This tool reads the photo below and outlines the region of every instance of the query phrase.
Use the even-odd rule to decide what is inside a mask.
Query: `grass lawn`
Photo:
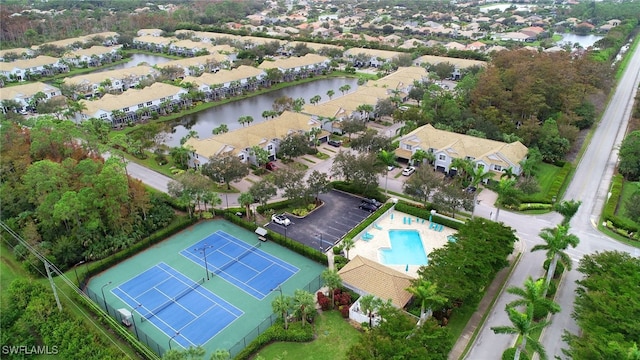
[[[338,311],[331,311],[329,312],[320,312],[317,318],[316,324],[316,339],[308,343],[278,342],[272,343],[261,350],[256,354],[267,360],[278,359],[286,353],[285,359],[305,359],[309,360],[342,359],[346,359],[346,353],[349,348],[358,341],[360,337],[360,333],[345,320]]]
[[[18,263],[14,261],[13,255],[9,249],[3,244],[0,248],[0,293],[3,301],[6,300],[7,293],[7,289],[12,281],[20,277],[26,277],[24,271]]]
[[[331,157],[327,154],[321,152],[317,152],[314,156],[318,158],[319,159],[324,160],[329,158]]]
[[[541,163],[537,172],[536,177],[538,181],[541,190],[540,193],[545,194],[549,192],[552,183],[556,175],[560,170],[561,168],[554,165],[549,164],[545,163]]]
[[[302,157],[302,159],[310,163],[315,164],[316,162],[306,157]]]

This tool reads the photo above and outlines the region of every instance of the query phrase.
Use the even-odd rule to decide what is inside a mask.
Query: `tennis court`
[[[198,346],[205,343],[244,313],[240,310],[199,285],[204,284],[204,279],[194,282],[176,270],[164,263],[160,263],[155,266],[134,277],[112,290],[114,294],[138,312],[142,321],[147,320],[183,347]]]
[[[271,255],[260,250],[260,241],[252,246],[222,231],[217,231],[206,238],[180,252],[184,256],[208,271],[212,271],[212,276],[219,276],[257,299],[261,300],[271,293],[272,289],[276,288],[300,270],[298,268]]]
[[[228,349],[234,355],[272,324],[275,317],[271,303],[279,294],[292,295],[298,288],[314,293],[323,285],[320,276],[325,267],[271,241],[261,243],[255,233],[223,220],[212,220],[199,223],[186,229],[91,278],[85,290],[88,296],[119,321],[131,315],[129,331],[160,355],[170,349],[201,345],[207,352],[207,359],[218,349]]]

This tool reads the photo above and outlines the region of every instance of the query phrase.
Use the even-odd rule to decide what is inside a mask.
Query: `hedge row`
[[[369,198],[373,198],[383,203],[387,201],[387,197],[383,194],[376,188],[371,189],[365,192],[360,188],[351,183],[343,181],[333,181],[332,185],[334,189],[365,197]]]
[[[637,224],[630,220],[616,216],[616,211],[621,197],[624,179],[622,175],[618,174],[613,177],[610,193],[611,194],[604,208],[603,217],[607,224],[607,226],[619,234],[626,237],[631,237],[630,233],[635,233],[635,239],[639,239],[638,234],[640,232],[640,228]]]
[[[289,238],[286,238],[280,234],[267,229],[267,233],[266,238],[293,251],[326,266],[328,265],[328,259],[325,254],[314,248],[305,245]],[[258,226],[252,222],[238,216],[231,212],[225,212],[224,215],[225,219],[235,224],[254,232]]]
[[[395,209],[398,211],[414,216],[424,219],[428,219],[431,215],[431,210],[433,210],[433,206],[430,204],[426,207],[419,205],[412,204],[401,200],[396,204]],[[433,221],[437,223],[456,230],[460,228],[463,224],[461,222],[442,217],[436,213],[432,218]]]
[[[553,206],[552,204],[544,203],[523,203],[518,206],[518,210],[520,211],[533,210],[550,210],[554,207]]]
[[[257,207],[257,212],[262,213],[268,209],[272,209],[277,212],[279,210],[285,209],[291,207],[292,207],[298,203],[298,201],[294,200],[282,200],[282,201],[266,204],[268,205],[264,206],[261,205]]]
[[[103,271],[118,263],[127,259],[174,234],[194,224],[198,219],[194,217],[190,218],[186,216],[179,217],[167,227],[157,231],[146,238],[128,248],[122,250],[110,256],[95,263],[89,265],[88,278]]]
[[[383,214],[394,205],[391,203],[386,203],[382,206],[363,221],[346,234],[345,234],[343,238],[349,238],[353,239],[356,236],[363,231],[375,221]]]
[[[248,345],[233,358],[236,360],[243,360],[248,359],[263,347],[275,341],[300,342],[309,342],[315,339],[313,330],[314,326],[311,324],[307,324],[303,327],[301,322],[296,322],[290,323],[287,330],[284,329],[284,325],[281,317],[274,325],[269,328],[263,333],[258,336]]]

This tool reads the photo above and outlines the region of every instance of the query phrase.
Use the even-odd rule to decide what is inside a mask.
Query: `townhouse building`
[[[69,71],[69,67],[60,59],[48,56],[39,56],[34,58],[12,61],[14,62],[0,62],[0,75],[4,76],[6,79],[16,81],[28,81],[32,75],[51,76],[57,73]]]
[[[257,160],[252,148],[257,146],[267,151],[269,161],[276,160],[280,142],[288,135],[297,133],[306,134],[312,129],[321,127],[321,123],[304,114],[285,111],[279,116],[271,120],[241,128],[205,139],[191,138],[183,145],[192,151],[188,166],[197,168],[205,164],[212,158],[230,155],[237,156],[242,162],[257,165]],[[328,133],[323,131],[317,138],[322,141],[327,139]]]
[[[522,170],[520,162],[526,158],[529,149],[519,141],[508,143],[475,137],[437,129],[428,123],[403,136],[399,140],[399,147],[395,151],[396,158],[404,162],[412,162],[412,157],[418,149],[434,154],[435,160],[432,166],[436,170],[453,176],[457,170],[451,166],[454,159],[467,159],[472,161],[475,168],[480,168],[493,174],[493,179],[499,179],[505,169],[510,169],[516,175],[520,175]]]
[[[330,59],[324,56],[309,53],[301,57],[296,57],[274,60],[276,61],[264,61],[257,67],[264,70],[277,68],[283,75],[283,82],[291,81],[297,78],[306,78],[315,75],[319,75],[330,69]]]
[[[34,102],[36,94],[44,94],[45,98],[41,100],[45,101],[58,96],[62,96],[61,92],[59,88],[40,82],[26,84],[13,86],[0,90],[0,102],[4,100],[11,100],[21,104],[21,109],[15,109],[22,112],[23,112],[28,110],[36,104]],[[2,112],[5,113],[9,110],[2,106]]]
[[[249,66],[242,65],[237,68],[230,70],[222,70],[216,73],[205,73],[197,77],[193,76],[188,76],[183,79],[183,83],[192,83],[196,85],[199,91],[204,92],[207,99],[212,100],[216,100],[233,96],[239,95],[246,91],[254,91],[267,85],[266,76],[266,71]]]
[[[189,91],[180,87],[162,83],[155,83],[152,85],[142,89],[133,89],[129,90],[125,93],[117,95],[111,94],[106,94],[100,99],[94,101],[80,100],[87,109],[76,115],[76,122],[81,122],[90,118],[95,118],[110,122],[113,128],[123,127],[130,122],[137,121],[140,116],[138,111],[150,112],[159,111],[164,107],[176,104],[183,100],[182,95]]]
[[[105,93],[118,93],[135,87],[143,82],[154,82],[161,72],[150,66],[140,65],[135,67],[81,75],[65,78],[64,83],[69,86],[74,88],[77,97],[82,97],[86,98],[99,96]]]

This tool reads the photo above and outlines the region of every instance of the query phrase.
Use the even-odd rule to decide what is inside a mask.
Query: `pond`
[[[180,140],[192,130],[197,132],[199,138],[204,139],[212,136],[212,130],[222,124],[226,124],[230,131],[242,127],[238,120],[241,116],[252,116],[254,120],[252,124],[259,123],[265,121],[261,114],[266,110],[272,110],[272,105],[275,99],[284,96],[294,98],[304,98],[307,105],[310,98],[317,95],[321,96],[321,103],[330,100],[326,94],[328,90],[332,90],[336,93],[331,99],[336,99],[342,95],[338,88],[347,84],[351,87],[349,94],[358,88],[357,79],[353,78],[330,78],[297,85],[229,103],[210,108],[194,114],[186,115],[173,122],[171,133],[167,137],[165,144],[172,147],[180,146]]]
[[[144,54],[133,54],[131,58],[125,63],[120,64],[105,68],[102,69],[98,72],[107,71],[121,69],[129,68],[137,66],[142,63],[146,63],[150,66],[167,62],[173,60],[168,58],[156,55]]]
[[[560,46],[561,46],[568,42],[572,47],[576,43],[580,44],[581,47],[586,49],[594,44],[594,43],[603,38],[603,36],[590,34],[586,35],[580,35],[573,33],[567,33],[563,34],[559,34],[564,38],[555,43]]]
[[[508,3],[510,4],[496,4],[487,6],[483,6],[480,8],[480,12],[484,13],[488,13],[489,11],[496,10],[500,10],[498,11],[503,12],[507,9],[513,6],[515,6],[516,7],[518,11],[529,11],[530,9],[531,8],[535,8],[539,6],[535,5],[532,5],[514,4]]]

